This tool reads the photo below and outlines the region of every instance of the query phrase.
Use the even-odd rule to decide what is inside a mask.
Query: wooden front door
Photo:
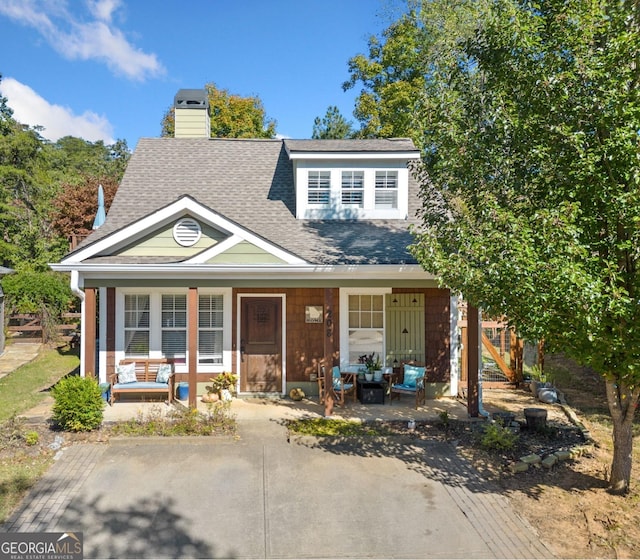
[[[277,297],[246,297],[241,299],[240,381],[240,391],[245,392],[262,392],[269,393],[273,392],[282,393],[282,299]]]

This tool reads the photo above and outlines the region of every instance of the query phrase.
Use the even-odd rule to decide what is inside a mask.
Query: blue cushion
[[[403,385],[415,388],[417,378],[424,377],[425,373],[425,367],[421,367],[405,364],[404,367],[404,372]]]
[[[417,390],[416,385],[397,384],[393,384],[393,389],[396,390],[410,391],[414,392]]]
[[[147,389],[168,388],[168,383],[146,382],[134,382],[132,383],[117,383],[112,387],[115,389],[121,388],[128,389]]]
[[[156,383],[168,383],[169,378],[172,372],[172,368],[171,364],[161,364],[158,369],[156,376]]]

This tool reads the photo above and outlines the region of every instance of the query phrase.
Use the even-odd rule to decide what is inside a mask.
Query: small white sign
[[[323,306],[315,306],[306,306],[305,315],[305,323],[323,323],[323,317],[324,313],[323,310]]]

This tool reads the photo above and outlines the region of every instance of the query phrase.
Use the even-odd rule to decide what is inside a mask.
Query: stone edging
[[[580,431],[586,443],[585,445],[577,445],[566,451],[557,451],[544,456],[536,454],[531,454],[526,456],[520,457],[519,461],[515,462],[510,465],[510,469],[512,473],[519,473],[528,471],[530,466],[538,468],[543,467],[549,470],[558,463],[569,459],[573,460],[589,453],[596,444],[589,431],[579,419],[571,407],[567,404],[563,393],[557,390],[559,401],[559,405],[567,417]]]

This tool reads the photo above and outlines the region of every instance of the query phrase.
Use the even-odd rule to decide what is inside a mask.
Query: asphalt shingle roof
[[[416,150],[410,140],[381,140],[343,141],[181,138],[149,138],[140,140],[129,162],[126,172],[108,213],[105,223],[85,240],[80,247],[84,247],[115,232],[187,195],[209,208],[267,240],[311,263],[318,264],[391,264],[416,262],[405,248],[413,241],[408,229],[410,223],[416,223],[415,214],[418,207],[418,187],[414,179],[410,177],[409,192],[409,220],[370,220],[364,221],[296,220],[293,166],[286,152],[284,141],[290,150],[329,151],[391,151]]]

